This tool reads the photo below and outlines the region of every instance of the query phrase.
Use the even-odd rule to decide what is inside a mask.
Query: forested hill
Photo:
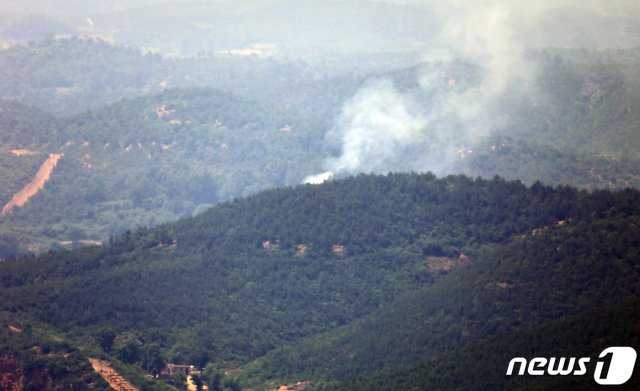
[[[15,99],[22,103],[44,109],[57,116],[66,116],[83,112],[88,109],[97,109],[125,98],[159,93],[168,88],[211,87],[267,104],[277,102],[279,106],[300,111],[312,105],[315,113],[324,112],[329,107],[338,107],[344,98],[354,93],[360,83],[360,78],[349,75],[331,76],[303,62],[283,59],[248,57],[219,57],[213,56],[178,58],[165,57],[126,47],[116,46],[100,40],[79,38],[61,39],[50,38],[24,46],[17,46],[0,51],[0,68],[7,74],[0,82],[0,95],[5,99]],[[320,97],[324,100],[322,106],[312,102]],[[328,83],[331,87],[331,94],[325,90]]]
[[[25,204],[0,220],[0,235],[24,249],[28,247],[39,249],[58,247],[60,242],[91,239],[106,240],[110,235],[143,225],[154,225],[194,213],[219,201],[273,187],[299,183],[320,164],[319,148],[326,126],[311,119],[272,109],[234,95],[211,89],[166,90],[159,94],[124,100],[100,109],[64,118],[55,118],[16,103],[4,102],[0,103],[1,156],[6,176],[3,183],[3,199],[7,200],[35,174],[34,162],[41,163],[51,153],[64,154],[45,187]],[[28,154],[17,156],[11,150],[25,150]]]
[[[216,202],[274,187],[299,183],[309,174],[321,169],[325,151],[324,134],[333,125],[330,118],[309,117],[263,105],[222,91],[204,88],[188,88],[128,99],[94,110],[63,118],[57,118],[36,109],[9,101],[0,103],[0,143],[0,165],[5,173],[2,177],[2,198],[5,203],[36,173],[38,167],[50,153],[63,154],[45,187],[25,204],[0,220],[0,253],[4,256],[27,250],[34,252],[88,240],[106,240],[109,236],[142,225],[150,226],[202,211]],[[478,145],[474,154],[458,161],[460,172],[490,177],[497,173],[530,184],[541,178],[552,184],[570,184],[585,188],[639,186],[640,166],[634,157],[623,159],[587,155],[550,146],[532,144],[507,137],[497,137]],[[10,150],[24,150],[34,153],[17,156]]]
[[[425,63],[409,68],[378,73],[371,71],[356,76],[346,71],[340,75],[329,75],[325,69],[299,61],[269,58],[241,57],[223,58],[212,56],[181,58],[163,57],[109,44],[100,40],[74,38],[70,39],[51,39],[0,51],[0,68],[7,73],[0,83],[2,99],[10,99],[62,116],[99,108],[124,98],[158,93],[168,88],[211,87],[308,117],[335,117],[345,102],[354,95],[368,78],[387,78],[393,80],[400,91],[415,87],[425,69],[433,68],[435,64]],[[638,156],[638,105],[640,49],[602,51],[543,49],[527,53],[527,65],[538,70],[530,82],[535,91],[525,90],[514,84],[498,99],[494,116],[510,124],[504,129],[506,134],[538,144],[550,144],[562,150],[617,156]],[[449,75],[460,84],[473,85],[480,74],[477,65],[457,62],[438,71]],[[359,65],[350,67],[350,72],[366,69],[367,62],[355,55],[347,60]]]
[[[449,94],[477,87],[479,66],[458,61],[450,65],[424,64],[398,71],[355,76],[348,74],[331,76],[307,64],[272,58],[221,58],[214,56],[191,58],[160,57],[90,39],[52,39],[0,51],[0,68],[8,73],[0,82],[0,196],[5,204],[32,179],[49,154],[64,154],[41,190],[9,215],[0,217],[0,256],[76,246],[106,240],[111,236],[139,226],[152,226],[202,211],[215,203],[274,187],[298,184],[307,176],[325,170],[326,162],[343,152],[340,140],[328,141],[349,127],[340,115],[342,106],[358,92],[367,79],[389,79],[399,93],[411,95],[426,68],[458,81],[455,88],[443,79],[437,96],[423,95],[416,97],[425,110]],[[517,85],[510,86],[488,115],[510,125],[480,140],[460,140],[451,145],[434,143],[416,151],[416,161],[443,153],[452,157],[443,174],[457,173],[488,178],[498,175],[531,184],[538,180],[553,185],[564,184],[586,189],[640,187],[640,153],[638,121],[638,50],[599,52],[548,49],[530,53],[531,62],[541,69],[538,78],[530,82],[538,93],[532,95]],[[425,163],[424,171],[437,169]],[[34,154],[14,154],[25,149]]]
[[[575,149],[589,154],[621,157],[640,156],[640,146],[640,48],[627,51],[618,51],[591,52],[584,50],[565,51],[556,49],[543,50],[534,53],[539,68],[536,86],[542,93],[531,96],[523,95],[510,101],[509,93],[501,101],[505,111],[516,110],[520,114],[512,117],[514,123],[508,127],[508,132],[524,139]]]
[[[273,190],[219,205],[201,215],[151,229],[138,230],[112,239],[110,245],[0,262],[0,309],[8,316],[28,317],[65,332],[71,339],[93,352],[151,371],[149,360],[206,364],[229,369],[267,355],[245,368],[241,381],[247,384],[311,379],[317,381],[347,380],[385,368],[396,369],[456,351],[469,343],[558,320],[624,299],[638,299],[638,270],[640,193],[634,190],[585,192],[566,187],[551,188],[538,183],[530,187],[496,178],[488,180],[455,176],[439,179],[429,174],[393,174],[385,176],[363,175],[314,186],[309,185]]]
[[[486,382],[492,384],[491,389],[507,389],[526,380],[516,379],[507,384],[502,381],[506,365],[512,357],[533,354],[537,356],[574,356],[580,352],[586,356],[595,356],[609,344],[636,346],[640,340],[634,321],[640,314],[637,307],[639,272],[638,212],[624,211],[611,207],[599,218],[583,217],[564,222],[559,226],[534,230],[511,241],[476,254],[472,265],[447,275],[434,283],[422,286],[369,316],[329,334],[314,337],[292,347],[276,350],[248,369],[249,374],[266,379],[275,375],[292,380],[306,378],[353,380],[364,375],[384,371],[376,377],[360,383],[357,389],[368,389],[379,381],[389,389],[453,389],[464,383],[463,389],[478,389]],[[604,318],[600,315],[606,311],[621,313],[618,317]],[[556,345],[548,339],[548,330],[554,330]],[[627,194],[624,198],[630,201],[638,195]],[[454,367],[455,375],[443,369]],[[595,204],[607,201],[599,197]]]

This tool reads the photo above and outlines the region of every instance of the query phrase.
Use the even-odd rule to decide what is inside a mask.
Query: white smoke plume
[[[458,144],[472,135],[476,137],[483,135],[488,129],[487,118],[483,118],[486,104],[503,90],[515,65],[511,56],[518,53],[510,33],[508,10],[495,4],[489,4],[485,7],[472,8],[478,12],[467,12],[463,2],[454,1],[436,10],[444,21],[433,51],[425,55],[425,62],[437,62],[440,66],[423,70],[419,75],[418,88],[408,92],[399,92],[390,80],[375,80],[368,83],[343,107],[342,114],[335,129],[326,136],[330,140],[339,140],[341,146],[340,155],[326,160],[326,172],[306,178],[306,183],[319,183],[335,175],[363,172],[384,172],[398,170],[443,171],[455,155]],[[456,80],[442,72],[452,63],[454,58],[462,58],[482,64],[485,73],[479,86],[455,89]],[[424,101],[430,101],[428,106],[418,104]]]
[[[406,1],[410,3],[431,4],[430,20],[439,20],[439,33],[433,38],[432,49],[424,55],[425,67],[418,73],[417,88],[399,91],[390,80],[375,80],[368,83],[345,105],[334,129],[327,134],[327,141],[340,144],[339,156],[327,158],[325,162],[325,172],[305,178],[306,183],[320,183],[336,175],[373,172],[382,173],[392,171],[432,171],[439,175],[454,172],[460,157],[471,152],[465,146],[479,141],[504,124],[493,114],[497,99],[511,86],[526,90],[536,70],[522,59],[526,49],[531,47],[531,42],[540,43],[546,18],[558,7],[564,10],[576,8],[576,2],[546,0],[533,2],[486,0],[473,1],[451,0],[444,2]],[[462,63],[472,64],[478,72],[477,77],[460,82],[452,70]],[[602,12],[601,3],[588,0],[580,4],[581,12]],[[543,42],[549,46],[554,46],[554,42]]]
[[[388,170],[397,163],[397,159],[409,143],[420,138],[427,123],[425,119],[412,108],[411,96],[402,94],[397,91],[390,80],[372,80],[365,86],[349,101],[344,105],[339,123],[347,124],[347,128],[341,126],[328,134],[327,138],[339,143],[342,147],[341,156],[327,160],[326,165],[329,171],[307,177],[305,183],[318,184],[330,179],[334,174],[359,172],[364,167],[371,171],[377,172]]]

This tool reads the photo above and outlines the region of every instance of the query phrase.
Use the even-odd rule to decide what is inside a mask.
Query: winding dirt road
[[[103,377],[110,385],[114,390],[119,391],[139,391],[139,389],[135,387],[120,375],[105,361],[92,358],[88,358],[95,371]]]
[[[48,158],[44,161],[31,181],[26,186],[13,196],[13,198],[5,205],[0,213],[0,216],[4,216],[10,213],[14,207],[22,207],[28,200],[31,197],[44,187],[45,182],[49,179],[53,170],[62,156],[64,154],[50,154]]]

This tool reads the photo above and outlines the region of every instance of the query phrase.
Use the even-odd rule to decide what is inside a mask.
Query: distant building
[[[163,376],[170,376],[181,373],[188,376],[193,374],[198,375],[201,373],[200,369],[193,365],[187,365],[173,364],[171,363],[166,365],[166,367],[161,370],[160,375]]]

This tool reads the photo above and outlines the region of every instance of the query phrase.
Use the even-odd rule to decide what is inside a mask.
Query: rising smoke
[[[372,80],[364,87],[348,102],[344,106],[340,123],[345,123],[346,127],[340,126],[326,136],[337,141],[342,145],[342,154],[337,158],[331,158],[327,160],[328,172],[308,177],[305,181],[309,183],[320,183],[330,178],[336,173],[351,173],[360,172],[365,168],[374,172],[387,171],[393,166],[398,164],[398,159],[407,145],[420,139],[424,134],[423,130],[427,124],[426,118],[422,117],[417,110],[412,109],[411,95],[398,93],[390,80]]]
[[[548,40],[544,27],[556,8],[567,14],[579,7],[581,12],[603,14],[602,3],[593,1],[577,2],[540,1],[532,2],[485,0],[473,1],[452,0],[445,2],[431,2],[431,19],[439,20],[439,31],[431,43],[432,50],[424,55],[425,65],[416,74],[416,88],[399,90],[391,80],[381,79],[370,81],[352,98],[344,104],[342,112],[334,128],[327,135],[327,142],[339,145],[339,155],[325,160],[325,172],[307,177],[306,183],[320,183],[332,177],[363,172],[385,173],[391,171],[431,171],[439,175],[457,172],[461,157],[471,152],[466,146],[476,143],[507,124],[496,118],[496,103],[509,87],[516,86],[528,93],[534,93],[529,86],[536,75],[536,67],[524,60],[525,50],[546,40],[543,45],[555,46],[553,41]],[[589,30],[589,22],[585,20],[584,28]]]

